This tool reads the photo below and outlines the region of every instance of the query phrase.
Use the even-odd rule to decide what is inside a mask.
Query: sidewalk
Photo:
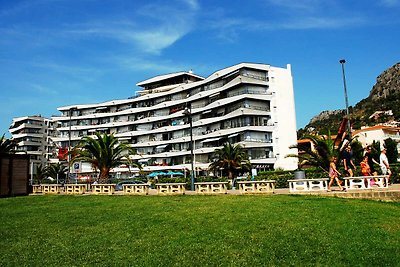
[[[295,193],[290,193],[288,188],[281,188],[275,189],[273,194],[269,195],[315,195],[336,197],[347,198],[361,198],[382,200],[389,201],[400,201],[400,184],[393,184],[395,185],[390,185],[388,189],[380,189],[376,188],[365,190],[354,190],[342,191],[337,187],[332,187],[332,192],[317,192]],[[241,195],[240,190],[228,190],[226,195]],[[186,190],[184,195],[197,195],[195,191]],[[157,195],[157,189],[149,189],[149,195]]]

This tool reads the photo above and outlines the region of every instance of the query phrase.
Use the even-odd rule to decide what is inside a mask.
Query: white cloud
[[[299,11],[303,11],[310,12],[314,11],[320,7],[321,3],[325,2],[324,1],[318,0],[295,0],[297,1],[289,0],[267,0],[267,3],[271,4],[271,5],[286,9]]]
[[[393,7],[400,6],[400,0],[380,0],[380,4],[386,7]]]
[[[365,21],[363,18],[359,17],[346,18],[326,17],[306,17],[284,22],[277,26],[278,28],[289,29],[321,29],[336,28],[340,28],[348,26],[352,27],[353,26],[357,26],[362,25]]]
[[[149,4],[137,9],[133,17],[122,20],[115,20],[103,19],[102,21],[82,23],[78,25],[69,25],[70,29],[66,30],[66,34],[74,34],[79,38],[83,38],[94,36],[110,39],[130,45],[138,49],[142,52],[152,54],[159,54],[165,49],[172,45],[192,30],[195,23],[197,11],[199,6],[196,0],[180,0],[186,4],[173,6],[170,1],[168,5],[154,4]]]
[[[197,0],[181,0],[182,2],[186,4],[193,10],[197,10],[199,8],[199,4]]]

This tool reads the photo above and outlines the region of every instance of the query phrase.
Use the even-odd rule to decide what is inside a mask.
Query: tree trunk
[[[100,170],[99,182],[104,184],[109,182],[109,177],[110,169],[106,167],[105,167],[101,169]]]

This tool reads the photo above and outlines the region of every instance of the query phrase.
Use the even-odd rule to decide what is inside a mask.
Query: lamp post
[[[186,107],[183,113],[184,115],[188,116],[190,128],[190,141],[191,159],[191,190],[194,191],[195,176],[194,169],[194,157],[193,138],[193,127],[192,118],[191,107],[189,104],[189,107]]]
[[[69,109],[69,123],[68,140],[68,145],[67,162],[68,166],[67,171],[67,181],[69,181],[70,177],[70,164],[71,156],[70,152],[71,148],[71,125],[72,111],[76,110],[76,107],[72,107],[70,108]]]
[[[347,130],[349,137],[350,139],[351,137],[351,128],[349,112],[348,97],[347,93],[346,80],[344,66],[345,62],[346,63],[345,59],[342,59],[338,62],[341,64],[342,68],[342,73],[344,88],[345,104],[346,108],[347,124]]]

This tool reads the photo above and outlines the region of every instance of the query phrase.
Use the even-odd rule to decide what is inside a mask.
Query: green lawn
[[[85,265],[122,266],[286,266],[400,266],[400,203],[388,203],[366,200],[278,195],[274,196],[175,196],[171,197],[149,196],[35,196],[0,199],[0,266],[81,266]]]

